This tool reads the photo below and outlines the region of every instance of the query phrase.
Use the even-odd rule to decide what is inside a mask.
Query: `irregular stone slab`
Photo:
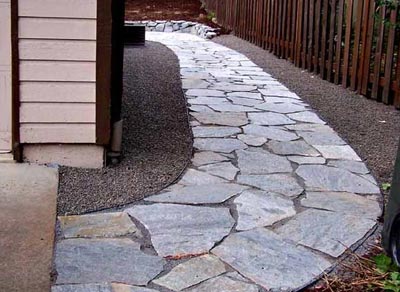
[[[188,101],[191,105],[208,105],[225,104],[229,104],[229,102],[226,98],[216,97],[207,97],[202,96],[194,98],[189,98]]]
[[[305,106],[293,104],[293,103],[265,103],[263,104],[254,106],[259,109],[261,109],[267,111],[278,113],[285,114],[303,111],[307,110]]]
[[[367,180],[376,185],[378,185],[378,184],[374,177],[370,174],[363,174],[359,176]]]
[[[115,213],[100,213],[87,215],[73,216],[60,216],[59,219],[62,233],[65,238],[77,238],[114,237],[122,236],[129,234],[133,234],[137,236],[141,236],[141,232],[133,223],[126,213],[117,212]]]
[[[374,227],[376,223],[374,220],[326,211],[310,209],[299,214],[281,227],[275,230],[280,234],[288,239],[330,255],[334,257],[338,257],[350,247],[366,235],[366,233]]]
[[[240,134],[239,136],[238,134],[238,139],[250,146],[253,146],[258,147],[263,145],[268,141],[266,138],[262,137],[256,137],[258,136]]]
[[[245,113],[193,113],[192,115],[200,122],[203,124],[215,125],[236,126],[242,126],[248,124],[248,119]]]
[[[302,198],[301,204],[306,207],[322,209],[333,211],[350,215],[367,218],[375,220],[381,215],[382,211],[377,201],[375,196],[368,197],[364,197],[354,194],[350,193],[338,192],[306,192],[306,198]]]
[[[380,190],[377,186],[367,180],[356,175],[346,170],[320,165],[301,165],[296,171],[297,174],[305,180],[307,190],[312,191],[319,191],[346,192],[362,194],[379,194]]]
[[[354,173],[361,174],[367,174],[370,172],[369,171],[365,164],[362,162],[347,160],[332,160],[334,161],[329,161],[328,165],[331,166],[333,166],[339,168],[345,169]]]
[[[271,126],[282,125],[295,124],[296,122],[290,119],[286,116],[282,114],[275,113],[269,112],[264,112],[262,113],[251,113],[249,114],[249,118],[254,124],[261,125]]]
[[[210,105],[211,108],[216,111],[223,112],[258,112],[261,110],[258,110],[252,107],[237,105],[227,103],[225,104]]]
[[[256,285],[233,279],[225,275],[219,276],[215,278],[207,280],[196,287],[187,291],[193,292],[258,292],[259,290]]]
[[[306,132],[334,132],[333,129],[326,125],[318,124],[309,124],[301,123],[303,124],[290,125],[284,126],[289,130]]]
[[[203,138],[199,139],[194,139],[194,142],[193,147],[199,150],[208,151],[227,153],[230,153],[236,150],[240,150],[248,148],[248,146],[239,140],[237,139],[232,139],[224,138],[226,139],[220,138]]]
[[[303,138],[308,144],[313,145],[346,145],[346,142],[339,137],[336,133],[330,131],[322,132],[302,132],[298,131],[297,134]]]
[[[230,100],[235,104],[247,106],[251,106],[251,107],[259,104],[263,102],[260,100],[244,98],[234,97],[229,97]]]
[[[355,151],[348,145],[342,145],[338,146],[334,145],[314,145],[314,146],[322,155],[324,157],[327,159],[341,159],[348,160],[361,161],[361,160]]]
[[[281,220],[295,215],[296,213],[294,206],[293,201],[280,195],[274,193],[252,190],[247,190],[234,200],[239,215],[238,222],[236,229],[240,231],[245,230],[250,230],[257,227],[270,226]]]
[[[184,175],[179,182],[180,183],[186,185],[195,185],[210,184],[223,183],[227,182],[227,181],[221,178],[213,176],[203,172],[193,169],[187,169],[186,173]]]
[[[210,138],[227,137],[240,133],[241,133],[241,129],[236,127],[225,127],[221,126],[221,127],[216,126],[212,126],[208,127],[201,126],[199,127],[194,127],[192,128],[193,134],[195,138]]]
[[[186,91],[186,95],[189,96],[201,96],[208,97],[225,97],[225,93],[224,92],[219,90],[205,89],[190,89]]]
[[[53,286],[51,290],[53,292],[159,292],[156,290],[150,289],[142,287],[132,286],[123,284],[115,283],[110,284],[104,283],[106,284],[81,284],[61,285]]]
[[[309,111],[305,111],[303,112],[295,113],[287,115],[291,118],[291,119],[302,122],[318,124],[327,124],[317,116],[318,115],[314,113]]]
[[[191,259],[179,265],[174,268],[166,275],[160,278],[153,281],[156,284],[167,288],[174,291],[179,291],[197,284],[226,272],[226,269],[224,265],[219,259],[214,256],[210,255],[206,255]]]
[[[213,110],[206,106],[200,105],[193,105],[189,106],[190,111],[197,112],[213,112]]]
[[[195,166],[199,166],[209,164],[226,161],[229,161],[229,158],[214,152],[196,152],[193,157],[192,162]]]
[[[183,79],[182,82],[182,88],[185,89],[203,89],[207,88],[210,84],[207,82],[201,79]]]
[[[326,163],[326,159],[322,157],[313,157],[295,156],[288,156],[287,158],[291,161],[301,165],[304,164],[324,164]]]
[[[284,157],[272,154],[268,152],[263,150],[258,152],[246,151],[237,151],[238,159],[238,165],[241,171],[241,174],[260,174],[283,173],[289,173],[293,171],[290,162]]]
[[[231,230],[234,224],[234,220],[231,216],[228,208],[217,208],[186,206],[181,205],[163,204],[156,204],[152,205],[147,205],[135,206],[126,210],[129,214],[141,222],[146,228],[149,231],[153,245],[158,254],[164,257],[180,257],[197,255],[207,253],[214,245],[217,242],[224,238]]]
[[[299,138],[296,134],[280,129],[271,127],[267,127],[254,125],[250,125],[243,127],[244,133],[250,135],[262,137],[278,141],[291,141],[295,140]]]
[[[228,93],[228,97],[233,97],[244,98],[260,100],[262,101],[263,99],[261,94],[259,93],[241,92],[231,92],[233,93]]]
[[[300,99],[296,94],[286,89],[286,90],[270,88],[266,88],[268,89],[259,89],[259,92],[263,94],[262,95],[266,96],[290,98],[296,99]]]
[[[245,85],[240,85],[229,83],[216,83],[209,88],[211,88],[216,90],[229,91],[245,92],[252,91],[257,89],[257,86]]]
[[[224,162],[220,163],[203,166],[199,168],[201,170],[216,176],[218,176],[228,180],[234,180],[234,179],[239,171],[239,169],[235,167],[232,163],[228,162]]]
[[[273,192],[281,194],[290,197],[295,197],[301,194],[304,190],[292,176],[287,174],[272,174],[270,175],[239,175],[237,179],[238,183],[244,184],[256,187],[269,192]]]
[[[291,155],[308,156],[317,157],[315,156],[320,156],[320,153],[311,146],[303,141],[280,142],[277,141],[269,141],[268,146],[274,153],[282,155]]]
[[[163,270],[164,260],[160,257],[148,255],[144,253],[140,250],[140,245],[129,239],[68,239],[62,241],[57,244],[55,260],[56,269],[58,274],[56,284],[66,284],[77,283],[82,284],[112,282],[119,282],[134,285],[145,285]]]
[[[262,228],[252,230],[233,234],[226,238],[222,244],[212,250],[212,252],[239,272],[256,283],[268,290],[277,291],[290,291],[297,290],[304,287],[312,282],[324,272],[331,265],[328,261],[304,248],[284,240],[273,232]]]
[[[307,105],[302,101],[301,100],[287,97],[282,97],[268,96],[264,96],[265,103],[268,104],[285,103],[290,104],[305,105],[303,106]]]
[[[226,183],[224,184],[218,184],[202,185],[188,186],[157,195],[151,196],[145,199],[145,201],[148,201],[164,203],[171,203],[194,204],[211,204],[222,203],[234,196],[239,194],[248,187],[235,184],[231,183],[231,184]]]

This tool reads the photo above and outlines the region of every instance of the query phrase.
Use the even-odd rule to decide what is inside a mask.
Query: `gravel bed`
[[[296,67],[288,61],[278,58],[274,55],[252,44],[232,35],[223,35],[213,39],[213,41],[242,53],[267,72],[271,74],[277,79],[307,102],[339,135],[347,141],[367,164],[372,173],[379,183],[391,182],[398,145],[400,129],[400,112],[392,107],[366,98],[332,83],[325,81],[309,72]]]
[[[93,211],[120,206],[140,200],[149,195],[155,194],[176,180],[189,162],[192,154],[192,135],[189,127],[186,102],[182,89],[178,59],[172,51],[158,43],[147,42],[146,47],[131,47],[125,49],[124,72],[124,90],[122,112],[124,118],[123,147],[124,158],[121,163],[116,166],[99,170],[64,167],[60,168],[60,181],[57,211],[59,215],[68,214],[80,214]]]

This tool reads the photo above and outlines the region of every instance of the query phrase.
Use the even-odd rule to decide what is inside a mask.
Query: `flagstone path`
[[[307,286],[333,267],[343,253],[364,238],[376,224],[376,218],[382,213],[378,201],[380,190],[365,165],[354,151],[296,95],[241,54],[220,45],[189,34],[147,33],[148,40],[160,42],[174,51],[180,59],[183,88],[188,99],[195,151],[192,163],[179,182],[164,191],[119,212],[105,212],[59,218],[61,233],[57,242],[55,265],[58,275],[53,288],[53,292],[78,291],[216,291],[293,291]]]

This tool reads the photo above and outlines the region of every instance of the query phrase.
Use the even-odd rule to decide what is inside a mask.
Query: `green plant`
[[[380,21],[381,21],[386,25],[391,26],[395,26],[396,28],[400,28],[400,14],[398,10],[397,12],[397,18],[395,24],[394,22],[390,20],[390,16],[389,16],[391,12],[397,10],[400,5],[400,0],[375,0],[376,6],[377,8],[375,14],[375,18],[376,18]]]
[[[207,16],[207,19],[211,21],[213,19],[214,19],[216,15],[215,12],[209,12]]]
[[[382,183],[382,189],[385,191],[389,191],[391,187],[391,184],[389,183]]]
[[[392,259],[384,254],[380,254],[374,257],[373,257],[376,267],[376,272],[384,276],[382,281],[381,286],[384,291],[393,292],[400,292],[400,277],[399,268],[392,260]]]

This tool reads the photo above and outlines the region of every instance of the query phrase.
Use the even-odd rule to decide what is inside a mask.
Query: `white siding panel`
[[[69,19],[35,18],[19,18],[19,37],[23,39],[53,39],[96,40],[96,20],[92,19]]]
[[[97,12],[97,0],[19,0],[19,16],[47,17],[77,18],[96,18]]]
[[[22,143],[40,143],[44,141],[48,143],[96,143],[96,129],[94,124],[22,124],[20,130],[20,138]]]
[[[19,45],[20,60],[45,60],[80,61],[96,61],[96,42],[92,41],[52,40],[20,40]]]
[[[46,61],[20,61],[20,81],[63,81],[88,82],[96,80],[96,62],[68,62]]]
[[[20,88],[20,97],[22,102],[70,102],[82,103],[80,102],[91,103],[89,102],[95,103],[96,99],[96,83],[68,82],[22,82]]]
[[[20,107],[20,121],[23,123],[89,123],[95,123],[96,115],[96,108],[95,104],[63,103],[22,103]]]

